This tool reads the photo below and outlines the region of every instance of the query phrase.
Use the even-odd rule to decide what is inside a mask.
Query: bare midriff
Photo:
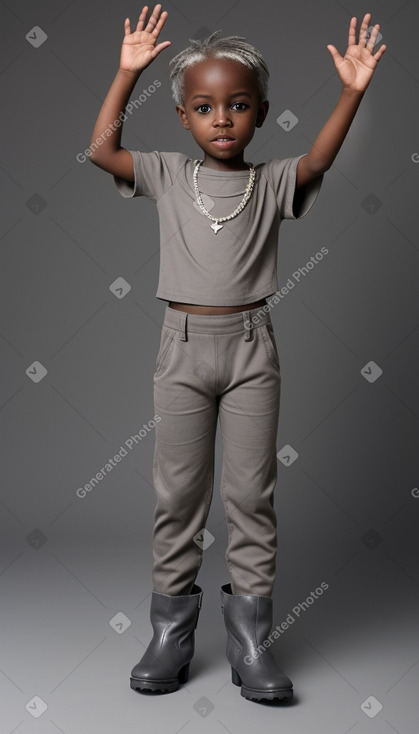
[[[206,314],[210,315],[234,313],[264,306],[267,303],[265,298],[249,304],[233,306],[209,306],[169,301],[168,305],[172,308],[194,314]]]

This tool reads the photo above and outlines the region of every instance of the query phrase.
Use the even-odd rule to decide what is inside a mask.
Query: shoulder
[[[180,167],[185,165],[191,160],[188,156],[183,153],[175,151],[165,151],[153,150],[147,155],[151,155],[162,162],[170,166],[176,165]]]
[[[153,151],[166,160],[184,162],[185,162],[191,159],[188,156],[181,152],[175,151]]]
[[[186,168],[190,159],[185,154],[175,151],[167,151],[153,150],[149,152],[137,151],[134,152],[134,160],[136,160],[138,170],[144,175],[163,182],[166,188],[174,182],[182,173]]]
[[[293,183],[295,179],[298,166],[300,159],[306,154],[299,154],[301,155],[285,158],[274,158],[267,161],[266,163],[260,164],[260,172],[267,180],[271,186],[275,189],[283,182],[289,182]]]
[[[153,151],[160,164],[160,170],[165,170],[170,172],[173,180],[183,175],[186,176],[190,169],[194,166],[194,161],[184,153],[176,151]]]
[[[300,155],[284,158],[273,158],[269,160],[264,163],[257,165],[261,168],[261,172],[267,175],[271,175],[275,174],[282,173],[290,168],[296,168],[300,159],[307,154],[300,154]]]
[[[164,166],[165,165],[171,168],[174,166],[179,167],[186,164],[190,159],[185,154],[174,151],[168,151],[152,150],[148,152],[141,150],[131,150],[131,152],[135,158],[137,158],[139,162],[144,163],[156,164],[159,163]]]

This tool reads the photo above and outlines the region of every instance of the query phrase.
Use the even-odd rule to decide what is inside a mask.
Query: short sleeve
[[[131,182],[117,176],[113,176],[116,187],[123,197],[130,198],[138,196],[144,196],[156,202],[173,183],[173,179],[175,174],[171,169],[170,155],[155,151],[147,153],[136,150],[129,150],[133,159],[134,174],[135,180]]]
[[[273,189],[276,197],[280,214],[283,219],[299,219],[305,216],[309,212],[316,200],[322,184],[324,173],[321,174],[311,181],[298,191],[298,209],[294,212],[293,207],[296,190],[296,186],[297,166],[299,161],[305,154],[299,156],[281,160],[277,159],[272,159],[267,165],[267,175],[269,182]]]

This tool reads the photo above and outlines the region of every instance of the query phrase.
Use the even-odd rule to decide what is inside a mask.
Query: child
[[[385,47],[372,54],[379,26],[375,25],[368,40],[369,13],[363,17],[358,45],[355,40],[356,18],[350,21],[348,49],[343,59],[333,45],[328,47],[343,85],[338,103],[308,153],[286,159],[275,159],[255,165],[244,160],[244,150],[268,113],[267,89],[269,73],[261,54],[241,36],[220,37],[217,30],[202,42],[197,40],[171,60],[172,91],[181,125],[191,132],[205,157],[194,161],[182,153],[129,151],[121,147],[121,117],[140,74],[171,41],[155,44],[168,15],[158,3],[146,23],[148,6],[144,6],[133,34],[127,17],[119,69],[97,119],[90,147],[101,136],[102,142],[91,156],[92,162],[112,174],[119,192],[126,197],[145,196],[156,204],[160,219],[160,267],[157,297],[167,301],[154,377],[155,410],[162,418],[156,426],[153,477],[157,497],[153,536],[153,588],[150,615],[154,635],[144,655],[131,672],[132,689],[171,693],[187,680],[194,649],[194,638],[203,592],[195,581],[202,562],[202,534],[209,511],[213,489],[214,445],[218,416],[223,440],[222,496],[225,506],[229,534],[226,558],[232,581],[220,588],[232,682],[241,687],[241,695],[251,700],[292,698],[292,681],[281,671],[264,643],[270,634],[277,545],[274,492],[277,476],[276,443],[281,379],[278,354],[267,298],[278,289],[276,268],[278,233],[281,220],[305,217],[317,198],[325,171],[331,168]]]

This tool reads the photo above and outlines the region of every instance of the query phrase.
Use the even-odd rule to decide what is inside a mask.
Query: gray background
[[[324,581],[329,587],[270,648],[296,688],[292,706],[259,705],[245,700],[230,681],[218,587],[229,580],[224,558],[227,534],[219,487],[223,446],[217,437],[217,469],[213,503],[207,527],[213,536],[198,578],[204,595],[189,683],[171,695],[148,698],[129,689],[129,674],[150,640],[151,538],[155,500],[152,482],[153,429],[82,499],[75,494],[154,415],[152,382],[165,304],[156,298],[159,256],[158,217],[154,205],[146,199],[123,200],[108,174],[75,156],[87,148],[100,107],[117,70],[125,16],[134,24],[143,5],[127,0],[123,3],[7,1],[0,4],[2,125],[1,336],[3,375],[0,400],[2,459],[0,597],[2,734],[160,731],[169,734],[200,731],[248,734],[263,725],[287,732],[413,734],[418,720],[418,473],[417,450],[419,408],[417,183],[419,173],[417,32],[419,12],[413,0],[294,2],[165,2],[169,15],[160,39],[173,41],[140,77],[133,98],[157,78],[162,84],[126,121],[121,142],[125,148],[179,150],[197,158],[201,152],[176,116],[169,83],[168,61],[192,39],[217,29],[245,36],[262,51],[271,72],[268,117],[244,156],[254,163],[306,153],[337,102],[341,84],[326,45],[331,42],[344,55],[350,18],[371,11],[388,47],[312,211],[303,220],[282,223],[278,256],[280,287],[324,245],[329,252],[271,312],[280,353],[282,386],[278,449],[289,443],[300,455],[290,467],[278,460],[277,506],[279,549],[273,620],[278,625]],[[121,276],[132,286],[125,298],[116,298],[108,286]],[[300,119],[288,133],[275,120],[288,108]],[[360,706],[371,695],[384,707],[371,719]],[[48,37],[37,49],[25,37],[37,25]],[[383,372],[373,383],[366,379],[362,369],[373,360]],[[38,360],[48,371],[36,384],[26,372]],[[30,713],[40,710],[37,696],[48,706],[38,719]]]

